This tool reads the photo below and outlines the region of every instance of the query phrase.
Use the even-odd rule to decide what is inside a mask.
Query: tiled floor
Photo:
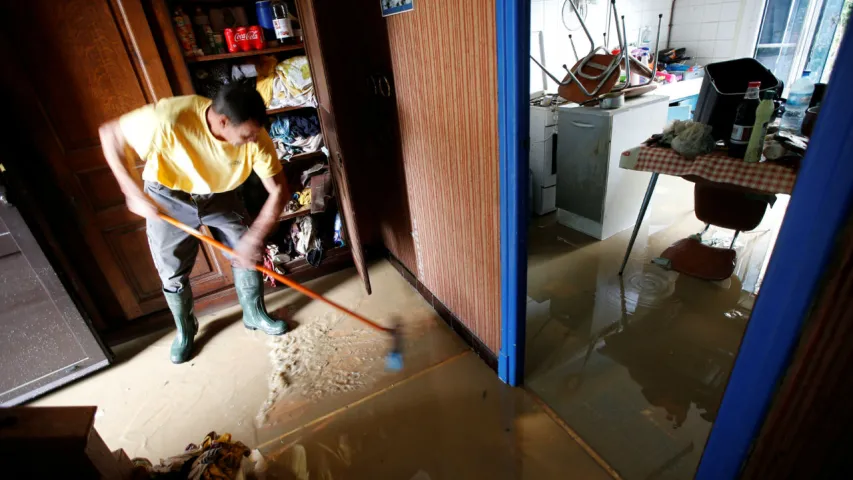
[[[328,418],[319,419],[263,447],[262,452],[273,461],[271,472],[278,478],[382,478],[411,480],[492,478],[503,479],[610,479],[609,475],[522,390],[509,388],[502,384],[473,352],[467,352],[406,380],[393,388]]]
[[[508,388],[456,337],[430,307],[387,261],[372,264],[370,273],[374,294],[367,297],[353,269],[310,283],[311,287],[379,322],[400,318],[406,331],[404,372],[385,374],[382,357],[388,339],[314,302],[308,302],[288,290],[267,297],[270,310],[288,313],[298,325],[289,335],[300,340],[291,351],[306,369],[290,371],[286,387],[279,381],[281,364],[273,361],[270,352],[284,348],[283,342],[243,329],[237,308],[201,319],[200,348],[191,362],[176,366],[167,361],[173,331],[163,332],[120,346],[117,365],[35,401],[34,405],[98,405],[95,426],[111,449],[123,448],[131,457],[143,456],[155,460],[180,453],[189,442],[199,442],[209,431],[225,432],[268,456],[272,478],[370,478],[429,479],[458,478],[605,479],[611,476],[523,390]],[[319,389],[327,379],[338,376],[347,368],[346,382]],[[277,386],[279,394],[270,396],[271,378]]]
[[[780,199],[755,231],[741,234],[737,241],[738,261],[734,276],[721,282],[703,281],[660,268],[649,262],[673,242],[701,230],[704,225],[693,216],[692,184],[678,178],[661,176],[653,201],[622,278],[617,274],[631,233],[630,229],[600,242],[558,224],[553,215],[535,219],[530,228],[528,285],[526,382],[578,435],[625,479],[689,479],[693,476],[721,399],[762,276],[768,254],[785,211],[787,197]],[[705,237],[730,242],[733,231],[711,230]]]

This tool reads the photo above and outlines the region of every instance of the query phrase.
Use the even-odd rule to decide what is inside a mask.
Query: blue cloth
[[[272,138],[280,140],[288,144],[294,143],[298,138],[308,138],[321,134],[319,120],[315,113],[311,113],[307,115],[292,114],[284,115],[278,115],[271,125],[269,134]]]

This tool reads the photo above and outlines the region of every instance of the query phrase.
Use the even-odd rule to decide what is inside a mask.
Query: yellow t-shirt
[[[128,144],[146,164],[142,176],[144,180],[157,182],[171,189],[198,194],[226,192],[236,188],[246,180],[252,169],[260,178],[270,178],[282,170],[273,142],[265,130],[260,131],[257,142],[236,146],[215,138],[210,131],[206,119],[206,112],[212,101],[204,97],[191,95],[164,99],[126,114],[119,118],[120,128]]]

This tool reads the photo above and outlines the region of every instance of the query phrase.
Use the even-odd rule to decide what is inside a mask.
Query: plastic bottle
[[[744,158],[746,151],[756,118],[756,111],[759,104],[759,91],[761,82],[749,82],[745,96],[737,108],[729,144],[728,156],[738,158]]]
[[[293,33],[290,19],[288,17],[288,11],[286,5],[277,1],[272,4],[273,24],[276,38],[280,41],[283,41],[293,37]]]
[[[193,18],[194,29],[197,43],[201,48],[205,54],[213,54],[217,53],[214,37],[209,18],[205,12],[200,7],[196,7],[195,14]]]
[[[638,44],[641,48],[646,47],[650,48],[652,46],[653,32],[652,28],[649,26],[645,26],[640,29],[638,37]]]
[[[800,133],[801,127],[805,113],[809,105],[814,89],[814,83],[809,79],[810,71],[804,71],[803,76],[792,84],[790,90],[786,104],[785,111],[782,118],[780,129]]]
[[[181,7],[177,7],[174,12],[173,18],[178,38],[185,56],[192,56],[203,55],[203,52],[198,47],[189,17],[185,14]]]
[[[749,143],[744,158],[745,162],[750,163],[756,163],[760,161],[762,154],[767,127],[772,117],[774,109],[774,101],[775,93],[772,89],[761,93],[761,100],[756,110],[754,126],[749,138]]]

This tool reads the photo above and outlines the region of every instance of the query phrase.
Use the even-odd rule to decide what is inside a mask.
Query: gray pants
[[[211,194],[190,194],[182,191],[172,190],[158,183],[145,181],[143,190],[161,209],[164,213],[189,226],[195,228],[205,225],[209,227],[215,239],[234,249],[241,236],[247,231],[245,207],[235,191]],[[199,241],[181,230],[161,220],[147,220],[146,230],[152,257],[165,291],[175,293],[189,285],[189,276],[194,265],[199,246]]]

